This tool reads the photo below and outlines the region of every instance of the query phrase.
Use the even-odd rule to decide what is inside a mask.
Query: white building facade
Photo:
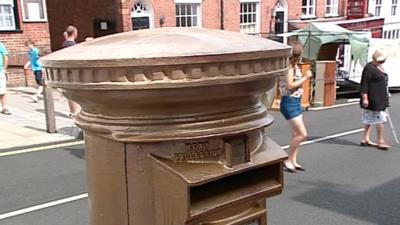
[[[368,13],[376,17],[381,17],[385,18],[385,23],[383,29],[382,38],[387,39],[400,39],[400,0],[369,0],[368,5]]]

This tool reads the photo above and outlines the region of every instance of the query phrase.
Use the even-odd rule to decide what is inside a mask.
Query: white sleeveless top
[[[287,80],[286,76],[288,76],[288,74],[287,74],[284,76],[279,77],[279,89],[282,96],[288,96],[300,98],[304,92],[302,87],[301,86],[297,88],[291,89],[289,89],[287,84]],[[300,69],[297,65],[294,67],[290,68],[290,70],[294,70],[294,81],[300,80],[302,78],[302,74]]]

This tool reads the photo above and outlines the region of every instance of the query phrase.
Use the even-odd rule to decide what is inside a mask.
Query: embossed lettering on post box
[[[200,161],[198,160],[205,161],[217,161],[221,158],[223,150],[223,144],[222,140],[218,139],[213,139],[209,140],[198,141],[186,142],[178,142],[173,144],[174,150],[172,159],[177,162]]]

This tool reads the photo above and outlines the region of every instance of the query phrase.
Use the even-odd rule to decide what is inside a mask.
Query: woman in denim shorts
[[[300,143],[307,137],[307,133],[302,115],[301,98],[303,91],[302,84],[312,76],[310,70],[304,77],[302,74],[298,64],[301,58],[303,50],[301,43],[297,42],[293,42],[290,44],[292,47],[292,55],[289,59],[289,69],[286,75],[279,78],[279,84],[280,92],[282,96],[280,106],[281,113],[288,121],[291,127],[292,132],[292,136],[289,149],[288,158],[283,164],[287,172],[296,172],[296,170],[305,170],[297,161],[298,152]]]

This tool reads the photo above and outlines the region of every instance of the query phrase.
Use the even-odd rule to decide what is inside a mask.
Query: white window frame
[[[391,9],[391,16],[396,16],[398,11],[398,0],[392,0]]]
[[[245,7],[247,7],[251,4],[253,4],[255,11],[251,12],[239,12],[240,17],[240,32],[250,34],[259,34],[260,32],[261,15],[260,6],[260,0],[241,0],[240,3],[241,8],[242,8],[242,4],[247,6]],[[255,21],[247,22],[241,22],[242,20],[243,21],[245,16],[253,15],[254,13],[255,15],[254,17],[252,16],[252,20],[255,19]]]
[[[46,0],[38,0],[42,2],[43,12],[43,18],[26,18],[29,16],[29,12],[26,12],[25,6],[25,2],[30,0],[21,0],[21,4],[23,19],[24,22],[47,22],[47,11]],[[40,17],[40,12],[38,12],[39,14]],[[40,7],[40,5],[38,6]],[[40,10],[40,8],[38,9]]]
[[[142,0],[136,0],[138,1],[134,1],[131,11],[131,18],[142,17],[148,17],[149,19],[149,28],[154,28],[154,22],[153,9],[151,5],[148,1]],[[143,4],[141,5],[145,7],[141,9],[140,12],[135,10],[134,8],[136,4]]]
[[[11,23],[13,23],[9,26],[0,26],[0,31],[16,30],[16,24],[14,12],[14,1],[12,0],[0,0],[0,21],[1,19],[3,23],[4,22],[6,17],[11,17]],[[4,7],[5,8],[9,8],[10,12],[10,14],[3,14]]]
[[[316,16],[315,11],[316,13],[316,0],[306,0],[306,5],[303,5],[302,3],[301,10],[302,15],[301,18],[304,19],[311,18],[315,18]],[[303,14],[303,10],[306,9],[306,14]],[[312,10],[312,13],[309,13],[310,9]],[[312,5],[311,3],[312,1]]]
[[[382,0],[375,0],[375,12],[374,16],[381,16],[382,10]]]
[[[192,26],[186,26],[188,25],[183,26],[177,22],[176,21],[176,26],[179,27],[202,27],[202,7],[201,0],[175,0],[175,7],[182,7],[183,5],[187,6],[196,7],[197,15],[196,14],[197,19],[197,21],[196,19],[197,24],[196,26],[190,25]],[[175,16],[176,20],[179,16],[179,18],[191,18],[191,24],[193,24],[193,17],[195,15],[181,14],[175,11]]]
[[[326,0],[325,15],[326,17],[330,17],[337,16],[339,15],[338,11],[339,7],[339,1],[337,0]],[[330,4],[328,4],[328,1],[330,1]],[[330,9],[328,12],[328,8]]]

